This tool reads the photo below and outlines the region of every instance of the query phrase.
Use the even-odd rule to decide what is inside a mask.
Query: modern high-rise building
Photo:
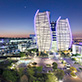
[[[64,19],[61,19],[61,17],[59,17],[56,23],[56,30],[57,42],[57,46],[58,50],[67,50],[71,47],[72,41],[72,35],[69,23],[68,18]]]
[[[37,10],[37,11],[34,18],[34,24],[35,32],[37,43],[38,48],[39,52],[46,52],[50,51],[52,42],[52,35],[50,23],[50,12],[46,11],[47,12],[39,12],[39,10]]]
[[[52,36],[53,40],[52,38],[52,46],[51,51],[53,52],[57,51],[57,47],[56,34],[56,22],[51,22],[51,24]]]

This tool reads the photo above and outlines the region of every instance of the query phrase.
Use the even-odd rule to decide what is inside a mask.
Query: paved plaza
[[[46,64],[51,64],[51,66],[53,62],[56,62],[58,64],[58,68],[63,68],[64,66],[61,62],[60,60],[56,59],[52,59],[39,57],[35,57],[37,58],[34,58],[33,62],[37,62],[37,66],[46,66]]]

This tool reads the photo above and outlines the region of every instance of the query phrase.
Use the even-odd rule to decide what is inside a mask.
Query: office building
[[[50,17],[49,19],[50,15],[50,12],[46,11],[47,12],[39,12],[39,10],[37,10],[37,11],[34,18],[34,24],[35,32],[37,43],[38,48],[39,52],[46,52],[50,51],[51,46],[52,42],[51,44],[52,40],[52,36],[50,24]]]
[[[34,39],[35,35],[36,34],[30,34],[29,37],[33,39]]]
[[[63,50],[67,50],[71,47],[72,41],[72,36],[70,27],[68,18],[64,19],[61,19],[61,17],[59,17],[56,23],[56,30],[57,42],[57,46],[58,50],[62,51]]]

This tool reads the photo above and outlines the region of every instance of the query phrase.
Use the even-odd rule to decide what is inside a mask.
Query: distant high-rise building
[[[56,22],[51,22],[51,26],[52,34],[52,46],[51,51],[53,52],[57,51],[57,47],[56,34]]]
[[[33,39],[35,36],[35,34],[30,34],[29,37]]]
[[[37,43],[38,48],[39,52],[43,52],[43,51],[47,52],[50,51],[52,39],[52,34],[50,24],[50,17],[49,19],[50,15],[50,12],[46,11],[47,12],[39,12],[39,10],[37,10],[37,11],[34,18],[34,24],[35,32]]]
[[[71,47],[72,41],[72,36],[70,27],[69,22],[67,18],[65,19],[61,19],[61,17],[59,17],[56,24],[56,30],[57,42],[57,46],[58,50],[67,50]]]

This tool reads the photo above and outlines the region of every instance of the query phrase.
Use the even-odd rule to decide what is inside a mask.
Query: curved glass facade
[[[37,10],[37,11],[34,18],[34,23],[35,31],[37,42],[37,44],[39,51],[49,51],[51,47],[52,37],[50,23],[49,15],[50,13],[48,11],[44,12],[39,12],[39,10]]]
[[[56,30],[57,40],[57,44],[58,50],[68,50],[71,46],[72,40],[72,36],[70,27],[69,22],[67,18],[65,19],[61,19],[61,17],[59,17],[57,21]]]

